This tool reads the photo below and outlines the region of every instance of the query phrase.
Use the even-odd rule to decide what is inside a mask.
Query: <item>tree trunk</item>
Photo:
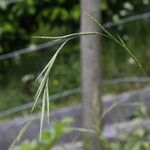
[[[81,52],[82,72],[82,89],[83,109],[83,127],[90,130],[90,129],[95,130],[95,127],[97,127],[101,130],[101,122],[100,115],[101,117],[102,108],[100,96],[100,85],[101,81],[100,60],[100,37],[97,35],[92,35],[88,36],[82,36],[81,39]],[[81,9],[89,14],[93,17],[99,19],[100,19],[100,0],[81,0]],[[96,134],[88,133],[84,133],[84,146],[86,150],[102,150],[101,143],[98,136]],[[81,31],[88,31],[86,32],[93,31],[99,31],[98,27],[91,19],[81,12]]]

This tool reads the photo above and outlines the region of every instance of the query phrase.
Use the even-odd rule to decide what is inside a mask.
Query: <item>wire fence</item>
[[[0,61],[15,57],[19,56],[23,54],[31,52],[40,50],[46,48],[54,46],[63,42],[63,40],[55,40],[41,44],[33,46],[26,48],[25,48],[18,50],[5,54],[0,55]],[[144,19],[146,19],[150,18],[150,12],[147,12],[145,13],[133,16],[123,19],[118,22],[109,22],[102,25],[106,28],[111,28],[115,26],[116,26],[130,22],[139,20]]]
[[[101,83],[105,85],[120,84],[127,83],[131,83],[138,82],[136,83],[143,82],[141,83],[146,82],[150,82],[150,77],[124,77],[126,78],[121,78],[106,80],[105,80]],[[51,95],[49,100],[52,101],[61,100],[59,99],[64,98],[75,94],[79,94],[81,92],[81,88],[79,86],[78,88],[74,88],[74,89],[67,90],[63,92],[52,95]],[[23,105],[18,106],[14,108],[13,108],[0,112],[0,117],[2,117],[12,114],[25,110],[29,109],[33,107],[34,101],[27,103]],[[38,104],[39,104],[43,101],[39,101]]]
[[[52,40],[54,41],[47,42],[42,44],[30,46],[31,47],[21,49],[13,52],[7,53],[9,54],[0,55],[0,60],[6,60],[7,59],[16,57],[26,53],[28,53],[40,50],[48,47],[52,47],[59,44],[63,42],[63,40]]]
[[[143,19],[145,20],[146,19],[150,18],[150,12],[145,12],[147,13],[144,13],[132,16],[122,19],[121,19],[116,22],[109,22],[104,24],[103,26],[106,28],[110,28],[114,27],[118,25],[125,24],[130,22],[137,21]]]
[[[6,54],[0,55],[0,61],[5,60],[7,59],[16,57],[26,53],[28,53],[40,50],[50,47],[52,47],[63,42],[63,40],[55,40],[48,42],[37,45],[32,46],[11,52]],[[122,19],[117,22],[109,22],[102,25],[106,28],[111,28],[120,25],[135,21],[143,19],[145,20],[149,18],[150,18],[150,12],[145,12],[147,13],[144,13],[132,16]],[[125,78],[121,78],[106,80],[104,80],[102,84],[106,85],[123,83],[136,82],[150,82],[150,78],[148,77],[127,77]],[[34,102],[33,101],[13,108],[0,112],[0,117],[1,117],[15,113],[31,108],[33,106]],[[50,101],[61,100],[59,99],[63,98],[76,94],[80,93],[81,91],[80,87],[78,88],[71,89],[60,93],[55,94],[50,96]],[[22,1],[23,0],[7,0],[9,1],[4,1],[8,4],[10,4]],[[41,102],[42,101],[39,101],[39,105]]]
[[[34,101],[27,103],[23,105],[18,106],[14,108],[9,109],[2,112],[0,112],[0,117],[1,117],[15,113],[25,110],[26,110],[33,107]],[[74,94],[80,93],[80,88],[76,88],[74,89],[69,90],[59,93],[55,94],[50,96],[49,100],[52,101],[57,100],[61,98],[66,98],[64,97],[70,96]],[[38,104],[39,104],[43,101],[38,101],[37,105]]]
[[[19,2],[24,1],[22,0],[1,0],[4,2],[8,5]]]

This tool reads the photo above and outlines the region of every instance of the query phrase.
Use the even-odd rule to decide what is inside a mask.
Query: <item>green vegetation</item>
[[[41,1],[27,0],[23,0],[20,2],[7,5],[4,0],[0,2],[0,13],[5,15],[0,15],[0,54],[4,54],[22,48],[29,46],[33,46],[33,43],[39,44],[46,41],[32,38],[33,35],[52,35],[54,36],[67,34],[78,31],[79,25],[79,1],[71,1],[61,0],[53,1],[45,0]],[[34,81],[40,72],[58,48],[58,46],[51,47],[43,50],[22,55],[11,59],[0,61],[0,109],[1,111],[32,101],[37,87]],[[78,40],[71,42],[64,48],[64,52],[60,54],[55,65],[55,69],[52,69],[50,81],[49,82],[50,94],[52,94],[80,86],[80,54]],[[102,37],[102,52],[103,56],[102,60],[103,78],[106,79],[129,76],[143,76],[143,74],[137,67],[131,58],[127,55],[122,53],[121,48],[107,39]],[[148,64],[150,62],[149,57],[150,37],[149,28],[150,20],[139,21],[133,22],[118,26],[111,29],[114,33],[117,33],[128,43],[129,47],[138,59],[143,64],[144,68],[148,74],[150,72]],[[132,15],[139,14],[150,10],[147,3],[140,0],[130,2],[132,9],[127,8],[130,5],[122,0],[114,0],[112,1],[104,0],[101,5],[102,13],[102,22],[104,23],[111,20],[118,21],[117,19],[124,18]],[[133,88],[133,84],[129,84],[113,86],[104,86],[103,91],[106,93],[119,93]],[[145,85],[136,83],[134,87],[142,87]],[[70,105],[74,98],[69,96],[68,100]],[[126,12],[123,16],[122,11]],[[64,106],[63,101],[60,105]]]
[[[120,143],[112,143],[111,148],[110,150],[149,150],[150,146],[150,135],[149,131],[142,129],[139,129],[135,130],[135,131],[131,133],[126,136],[122,137],[122,139],[118,142]]]
[[[34,95],[38,87],[34,80],[39,76],[40,71],[45,67],[50,58],[52,58],[48,66],[44,70],[40,76],[39,80],[40,86],[35,97],[35,103],[34,108],[42,93],[43,94],[42,105],[37,107],[36,112],[42,109],[41,118],[40,141],[36,139],[30,142],[26,141],[14,148],[14,150],[47,150],[56,145],[60,138],[71,130],[67,126],[73,121],[69,120],[64,120],[53,125],[51,129],[42,133],[43,119],[46,105],[47,112],[53,109],[69,105],[74,105],[80,102],[80,95],[71,96],[67,98],[62,98],[60,102],[49,103],[49,95],[69,89],[75,88],[80,86],[80,54],[79,50],[78,39],[74,41],[69,43],[64,49],[62,54],[60,50],[64,45],[59,45],[39,51],[22,55],[11,59],[5,60],[0,62],[0,111],[1,111],[29,102],[33,101]],[[78,22],[79,18],[79,3],[62,0],[53,1],[45,0],[43,2],[30,0],[25,1],[23,0],[16,4],[7,5],[4,1],[0,2],[0,13],[6,14],[0,17],[0,42],[2,43],[0,46],[0,54],[8,53],[26,46],[34,46],[33,43],[38,44],[44,42],[46,41],[32,38],[33,35],[37,36],[44,35],[55,35],[53,36],[68,34],[77,30],[79,26]],[[112,35],[97,23],[102,29],[105,34],[115,41],[114,43],[106,38],[102,37],[102,67],[104,79],[110,79],[119,77],[134,76],[144,76],[143,69],[149,76],[150,72],[150,67],[146,64],[150,63],[149,55],[150,39],[149,20],[140,21],[142,20],[111,28]],[[118,19],[142,12],[143,6],[145,11],[150,10],[146,3],[142,3],[140,0],[132,2],[130,6],[122,0],[121,1],[113,0],[112,2],[104,0],[102,4],[102,18],[105,22],[109,20],[119,21]],[[143,129],[139,129],[130,134],[123,136],[120,140],[115,143],[108,144],[108,150],[149,150],[150,145],[149,141],[150,137],[149,131]],[[142,84],[137,83],[134,85],[128,84],[114,86],[104,85],[103,94],[110,93],[119,93],[124,91],[149,85],[148,83]],[[48,76],[59,51],[60,53],[55,64],[55,69],[52,69],[50,78]],[[26,110],[21,114],[29,114],[28,110]],[[129,44],[129,50],[125,45],[126,41]],[[119,47],[121,46],[128,52],[126,53]],[[119,32],[120,35],[111,36]],[[48,91],[50,88],[50,94]],[[121,39],[125,41],[124,43]]]
[[[90,132],[92,135],[94,131],[90,131],[86,129],[80,128],[73,128],[69,126],[73,123],[73,118],[66,118],[54,123],[48,130],[44,130],[42,134],[41,140],[40,142],[38,137],[35,139],[31,141],[26,140],[22,142],[22,143],[18,145],[19,142],[21,137],[26,131],[27,127],[31,125],[32,121],[23,128],[21,130],[11,146],[11,150],[49,150],[53,148],[55,146],[60,144],[58,143],[60,139],[73,131],[84,132]],[[102,134],[101,136],[97,130],[97,136],[99,136],[100,142],[104,142],[104,149],[107,150],[149,150],[150,144],[150,132],[148,129],[144,128],[136,128],[130,132],[126,133],[120,129],[118,133],[119,139],[119,140],[112,142],[109,141],[104,138]],[[133,123],[139,122],[140,118],[145,118],[145,120],[148,116],[148,111],[145,106],[146,105],[142,105],[135,115],[135,118],[131,119]]]
[[[27,140],[22,143],[22,144],[11,148],[11,150],[49,150],[54,146],[57,144],[60,139],[60,138],[69,133],[70,133],[70,130],[68,126],[74,121],[70,118],[67,118],[62,120],[58,122],[57,122],[54,124],[52,126],[50,130],[47,130],[42,133],[42,139],[39,143],[39,140],[37,139],[30,141]]]
[[[37,84],[34,81],[38,75],[39,72],[41,71],[52,56],[57,48],[57,45],[56,47],[35,52],[23,55],[14,59],[15,63],[11,64],[11,66],[7,72],[6,76],[3,76],[1,81],[0,100],[0,111],[4,110],[32,101],[37,88]],[[63,52],[59,56],[55,65],[55,69],[52,69],[51,76],[49,83],[53,88],[50,88],[50,94],[52,94],[80,86],[80,57],[79,46],[76,41],[75,44],[72,42],[65,46]],[[102,61],[103,73],[103,79],[110,79],[119,77],[134,76],[143,76],[142,71],[138,69],[133,60],[120,49],[121,48],[107,39],[103,38],[102,41],[103,47],[102,51],[103,55]],[[142,63],[148,75],[150,71],[148,65],[146,65],[150,63],[149,56],[150,37],[148,26],[150,22],[146,21],[147,22],[135,22],[125,25],[121,31],[119,31],[122,38],[124,38],[135,55]],[[139,88],[150,84],[143,84],[137,83],[133,84],[127,83],[126,84],[112,85],[104,85],[103,89],[104,93],[119,93],[127,90],[131,90],[135,88]],[[27,75],[31,75],[31,79],[25,81],[23,80]],[[117,28],[113,28],[114,33],[117,32]],[[133,28],[135,32],[131,32]],[[74,98],[72,97],[70,104]],[[54,33],[57,35],[60,33]],[[62,106],[65,102],[62,102]],[[64,34],[64,32],[61,33]]]
[[[54,5],[52,9],[48,10],[49,1],[45,1],[43,8],[41,2],[34,2],[31,0],[26,1],[28,2],[22,2],[18,4],[9,6],[1,10],[2,13],[6,13],[6,16],[0,17],[3,23],[0,25],[1,29],[0,34],[0,52],[1,54],[25,47],[33,43],[37,43],[45,42],[45,40],[34,39],[30,37],[33,35],[63,35],[67,33],[71,33],[78,29],[79,9],[79,4],[76,5],[72,2],[71,8],[68,4],[61,2],[57,3],[62,3],[62,7],[66,6],[66,8],[59,8]],[[0,110],[2,111],[25,103],[33,101],[34,94],[37,88],[37,85],[34,81],[49,60],[55,53],[59,45],[41,51],[30,53],[11,59],[0,62]],[[55,69],[52,69],[50,80],[47,80],[47,86],[49,83],[50,94],[52,94],[80,86],[80,56],[78,40],[74,42],[70,42],[64,49],[63,53],[58,57],[55,65]],[[103,75],[104,79],[108,79],[129,76],[143,76],[143,72],[138,68],[131,56],[125,54],[120,47],[116,44],[103,37],[102,38],[102,52],[103,56],[102,61]],[[149,50],[150,44],[150,32],[149,28],[150,20],[138,21],[115,27],[111,30],[114,34],[119,32],[122,39],[127,42],[131,50],[142,64],[147,73],[150,74],[150,69],[148,65],[150,62],[149,58],[150,54]],[[49,149],[57,143],[59,138],[69,131],[66,127],[66,123],[58,123],[49,131],[45,131],[41,136],[42,141],[40,142],[36,139],[31,142],[27,141],[23,142],[21,145],[16,147],[15,150],[33,149],[34,150]],[[150,146],[149,142],[150,137],[145,130],[139,130],[132,133],[132,134],[122,138],[118,143],[112,143],[109,148],[111,150],[124,150],[128,149],[135,150],[148,150]],[[47,111],[57,108],[69,105],[73,105],[80,102],[80,97],[78,96],[72,96],[66,99],[65,98],[61,99],[62,101],[48,104],[48,108]],[[104,86],[103,93],[119,93],[134,88],[134,86],[129,84],[113,86]],[[113,13],[115,12],[106,13],[112,4],[103,5],[103,9],[104,21],[107,21],[109,17],[113,18],[117,17],[121,18],[122,17]],[[135,87],[141,87],[150,84],[137,84],[136,82]],[[29,24],[25,24],[23,20],[30,20]],[[26,110],[21,114],[28,114],[30,110]],[[15,19],[13,15],[11,15],[16,13],[17,22]],[[37,111],[41,110],[40,106],[35,110]],[[24,3],[26,3],[27,7],[22,7]],[[51,24],[46,20],[52,20]],[[70,9],[67,13],[66,9],[68,10],[68,5]],[[135,14],[130,12],[127,16],[133,14]],[[39,15],[36,17],[37,11]],[[42,125],[42,119],[41,121],[41,127]],[[42,113],[43,116],[44,109]]]
[[[14,145],[12,148],[12,150],[50,150],[57,144],[61,137],[71,132],[72,130],[73,129],[68,126],[72,123],[72,119],[68,118],[69,119],[64,119],[54,124],[53,125],[50,129],[51,130],[45,130],[42,134],[42,138],[40,142],[39,143],[38,138],[31,141],[26,140],[19,145]],[[128,134],[126,134],[122,135],[119,141],[113,142],[109,142],[109,145],[106,140],[102,141],[105,143],[105,150],[149,150],[150,144],[150,134],[149,130],[143,129],[136,129],[136,130]],[[88,132],[87,130],[86,132]],[[80,132],[80,129],[79,130]]]

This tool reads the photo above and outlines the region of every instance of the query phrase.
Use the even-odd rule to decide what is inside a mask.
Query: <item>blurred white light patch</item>
[[[122,10],[118,13],[122,16],[126,16],[127,15],[127,11],[126,10]]]
[[[124,8],[131,11],[135,8],[134,7],[131,3],[127,2],[126,1],[123,5]]]
[[[114,22],[119,22],[120,19],[119,16],[120,15],[114,14],[112,18]]]
[[[150,0],[143,0],[143,4],[145,5],[149,5],[150,1]]]
[[[21,62],[21,57],[20,56],[16,56],[14,59],[14,62],[19,65]]]
[[[119,31],[123,30],[124,26],[122,25],[118,25],[117,28]]]
[[[33,80],[35,78],[34,74],[27,74],[22,77],[22,82],[28,82],[29,80]]]
[[[36,49],[36,45],[35,44],[31,44],[30,47],[31,50],[35,50]]]
[[[130,57],[128,60],[128,64],[135,64],[135,63],[134,59]]]
[[[129,37],[127,34],[125,34],[122,36],[123,40],[127,41]]]

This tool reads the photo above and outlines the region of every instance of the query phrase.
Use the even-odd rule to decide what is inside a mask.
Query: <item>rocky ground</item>
[[[136,127],[143,127],[150,128],[150,120],[143,120],[137,124],[136,125],[131,122],[130,122],[132,117],[133,118],[135,114],[135,112],[139,109],[140,105],[132,105],[135,103],[140,103],[145,104],[145,105],[148,109],[150,115],[150,88],[144,88],[146,89],[135,90],[137,91],[128,92],[115,96],[104,96],[102,100],[103,101],[104,111],[106,111],[111,108],[111,111],[105,116],[104,123],[105,124],[104,131],[104,136],[109,139],[115,139],[119,136],[118,135],[119,128],[122,132],[124,128],[125,132],[129,132],[132,130]],[[21,140],[27,139],[31,139],[35,138],[38,134],[39,133],[40,119],[40,115],[36,114],[31,116],[21,117],[9,121],[1,122],[0,125],[0,150],[7,150],[9,146],[12,142],[21,128],[22,128],[24,123],[32,120],[32,123],[28,128],[24,134]],[[56,121],[66,117],[70,117],[74,118],[75,122],[72,126],[77,128],[79,127],[83,127],[81,126],[82,116],[82,107],[80,106],[75,106],[73,107],[69,107],[57,110],[59,111],[50,112],[51,119],[50,123],[52,123]],[[81,133],[79,132],[73,132],[72,134],[68,135],[61,140],[61,142],[65,143],[67,142],[67,144],[58,146],[53,149],[56,150],[63,150],[63,148],[72,147],[71,150],[73,150],[73,148],[81,149],[82,145],[80,142],[74,143],[68,143],[73,141],[73,139],[76,139],[77,141],[81,141]],[[47,121],[45,118],[44,125],[44,129],[49,128],[50,125],[47,125]]]

